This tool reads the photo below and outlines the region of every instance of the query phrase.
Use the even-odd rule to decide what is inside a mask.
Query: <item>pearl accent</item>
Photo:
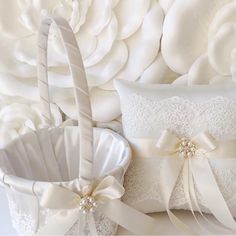
[[[90,196],[84,196],[86,197],[82,198],[79,204],[79,209],[84,213],[94,212],[97,206],[97,202],[94,197]]]
[[[178,150],[179,155],[184,158],[191,158],[195,155],[196,151],[196,146],[192,141],[185,137],[183,137],[180,142]]]

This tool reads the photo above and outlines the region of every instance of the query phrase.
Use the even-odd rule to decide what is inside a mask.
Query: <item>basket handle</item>
[[[80,163],[79,178],[81,186],[84,186],[90,183],[92,179],[93,148],[93,125],[91,107],[86,76],[82,59],[78,45],[73,32],[66,20],[60,17],[52,16],[48,16],[42,20],[39,31],[38,40],[38,82],[40,97],[40,101],[42,105],[42,114],[49,125],[52,125],[52,116],[50,103],[50,99],[48,77],[48,68],[47,57],[48,39],[49,31],[53,22],[56,25],[60,33],[68,59],[70,71],[73,79],[74,87],[74,93],[78,115],[78,121],[80,128],[80,154]]]

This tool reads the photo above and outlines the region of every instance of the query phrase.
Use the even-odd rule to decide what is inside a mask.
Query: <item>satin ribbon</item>
[[[200,208],[196,195],[194,184],[195,183],[196,187],[202,196],[208,208],[218,221],[226,227],[232,230],[236,230],[236,223],[223,197],[212,170],[209,162],[209,158],[213,158],[215,154],[218,157],[225,154],[230,154],[231,157],[236,155],[235,148],[236,142],[230,141],[220,145],[208,133],[203,132],[188,140],[197,148],[190,157],[180,155],[179,150],[181,142],[181,138],[174,133],[168,130],[164,130],[158,141],[144,139],[132,141],[137,153],[140,152],[150,156],[164,156],[163,163],[160,174],[161,180],[161,190],[166,210],[173,224],[184,231],[190,233],[189,228],[170,211],[170,201],[174,188],[181,173],[183,173],[183,183],[185,196],[190,209],[194,217],[200,226],[201,226],[194,213],[194,208],[201,213],[202,217],[209,222],[207,218],[203,214]]]
[[[156,221],[150,217],[133,209],[119,200],[123,195],[125,191],[122,185],[112,176],[108,176],[103,179],[97,181],[90,185],[83,188],[82,191],[76,192],[66,188],[57,185],[51,184],[41,197],[40,202],[41,207],[52,210],[58,210],[59,212],[49,218],[46,225],[37,231],[37,235],[51,235],[49,234],[59,235],[66,234],[75,223],[79,220],[79,235],[83,235],[84,230],[87,224],[91,234],[92,235],[98,235],[95,222],[94,212],[87,212],[83,213],[79,207],[84,198],[90,196],[97,202],[97,206],[94,210],[102,213],[110,219],[133,233],[147,235],[158,234],[158,230],[156,225]]]

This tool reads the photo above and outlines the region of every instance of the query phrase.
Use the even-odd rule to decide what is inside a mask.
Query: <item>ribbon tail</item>
[[[174,226],[186,233],[188,233],[188,235],[192,235],[197,236],[197,234],[185,224],[174,214],[168,209],[167,208],[167,213],[169,217],[170,220]]]
[[[190,180],[190,195],[194,205],[197,210],[200,214],[203,219],[204,220],[209,224],[213,226],[216,231],[217,232],[218,232],[223,229],[222,228],[222,227],[214,223],[207,218],[203,213],[198,203],[197,197],[196,195],[194,183],[193,179],[193,175],[192,172],[193,174],[191,159],[189,162],[189,168],[191,169],[190,173],[191,171]],[[212,233],[210,232],[204,228],[208,233],[208,234]]]
[[[203,231],[208,234],[213,234],[205,228],[199,221],[194,211],[193,206],[194,206],[204,219],[209,223],[208,219],[204,216],[199,206],[195,191],[193,179],[192,168],[191,159],[188,159],[186,164],[187,168],[186,174],[184,173],[184,183],[185,195],[189,206],[192,214],[195,220],[199,226]],[[184,170],[182,171],[185,172]],[[186,188],[187,185],[187,190]]]
[[[220,222],[225,226],[231,229],[236,230],[236,223],[224,199],[216,181],[210,165],[208,159],[204,157],[205,158],[196,158],[193,160],[193,164],[192,166],[193,170],[193,174],[196,185],[199,191],[203,197],[206,204],[208,208],[219,222]]]
[[[193,180],[193,172],[191,160],[189,160],[189,164],[190,172],[191,172],[189,176],[189,187],[191,199],[193,200],[193,203],[197,210],[201,215],[203,217],[205,217],[201,210],[200,206],[199,206],[195,190],[195,188]]]
[[[172,223],[172,224],[176,226],[176,227],[180,229],[184,232],[188,233],[190,235],[194,235],[196,234],[177,217],[169,210],[169,208],[168,206],[167,213]],[[193,213],[191,202],[189,197],[188,186],[188,175],[189,171],[188,166],[188,161],[185,160],[183,166],[183,171],[184,185],[184,189],[185,195],[187,199],[188,203],[193,214],[194,216],[194,211]],[[177,179],[176,180],[177,182]]]
[[[193,207],[192,204],[190,194],[190,171],[191,171],[189,167],[190,167],[189,165],[189,161],[187,158],[184,163],[183,172],[183,184],[185,197],[186,199],[193,216],[194,216],[194,218],[196,217],[194,213]],[[196,220],[197,222],[197,219]]]
[[[72,210],[68,215],[65,220],[65,211],[54,215],[49,218],[46,225],[41,228],[37,233],[37,235],[59,235],[66,234],[76,222],[78,220],[78,216],[79,212],[76,208],[76,210]]]
[[[94,213],[90,213],[86,215],[89,228],[91,236],[92,235],[98,235],[96,227],[96,225],[94,217]]]
[[[140,212],[133,208],[120,201],[115,199],[116,200],[111,200],[100,206],[99,210],[106,216],[111,220],[126,229],[130,232],[136,235],[158,235],[159,228],[158,227],[156,220],[145,214]]]
[[[84,234],[84,230],[86,226],[86,214],[85,214],[80,211],[79,212],[79,230],[78,235],[83,235]]]
[[[185,163],[185,160],[180,161],[179,159],[171,157],[167,157],[163,159],[163,165],[161,169],[161,186],[163,197],[164,202],[166,207],[166,210],[171,221],[175,226],[184,232],[186,232],[190,235],[196,235],[196,233],[194,232],[177,217],[170,211],[169,203],[170,205],[170,199],[172,194],[178,178]]]
[[[185,197],[187,201],[187,203],[193,216],[200,227],[201,227],[199,222],[194,212],[191,199],[190,192],[190,181],[191,171],[189,163],[189,159],[186,159],[184,163],[183,172],[183,184]]]

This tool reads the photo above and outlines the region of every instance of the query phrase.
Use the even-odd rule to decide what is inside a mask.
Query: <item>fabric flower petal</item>
[[[236,22],[236,13],[235,15],[236,9],[236,2],[234,1],[230,1],[229,3],[225,5],[221,8],[219,10],[215,15],[209,27],[209,34],[208,32],[209,39],[207,40],[211,41],[212,37],[214,37],[214,36],[222,25],[228,22]]]
[[[126,46],[124,42],[120,41],[116,41],[118,42],[115,42],[112,49],[100,62],[95,65],[91,67],[88,67],[86,71],[87,73],[88,78],[88,83],[90,87],[101,86],[104,84],[116,75],[124,66],[127,61],[128,57],[128,51]]]
[[[122,71],[115,78],[121,78],[133,81],[137,80],[138,78],[143,72],[153,61],[157,55],[159,50],[160,40],[162,33],[162,24],[164,16],[163,12],[159,5],[155,2],[148,13],[145,17],[142,26],[133,36],[126,40],[129,52],[129,59],[126,65]]]
[[[159,0],[159,3],[165,13],[166,14],[167,14],[170,8],[174,2],[176,0]]]
[[[117,17],[119,28],[118,36],[117,36],[120,41],[129,37],[136,32],[141,25],[146,14],[147,14],[150,4],[151,0],[136,0],[135,3],[131,0],[120,0],[118,4],[115,9],[115,13]],[[132,12],[131,14],[131,10],[132,8]]]
[[[36,43],[37,41],[35,36],[31,36],[33,37],[28,37],[16,42],[16,43],[14,46],[14,51],[15,59],[19,61],[20,62],[22,62],[31,66],[36,66],[37,64],[37,59],[35,56],[35,55],[37,51],[37,47]],[[27,44],[27,48],[26,46]]]
[[[39,99],[38,89],[37,86],[32,86],[28,84],[24,83],[23,83],[18,79],[15,77],[8,74],[6,74],[0,73],[0,93],[2,93],[6,95],[15,96],[20,96],[34,101],[38,101]]]
[[[209,60],[214,69],[221,75],[230,75],[231,73],[230,69],[231,63],[231,55],[232,51],[236,46],[236,23],[230,23],[230,22],[222,25],[218,31],[209,43],[208,50],[208,52]]]
[[[187,86],[188,84],[188,74],[183,74],[185,75],[180,76],[175,80],[174,80],[172,84],[180,85],[184,85]]]
[[[21,12],[21,10],[17,4],[15,0],[6,0],[8,1],[1,0],[0,3],[0,16],[1,20],[0,21],[1,37],[5,36],[11,38],[17,38],[24,37],[31,34],[31,32],[26,28],[18,21],[18,17],[20,16]]]
[[[202,54],[206,51],[208,42],[208,32],[207,30],[214,16],[219,9],[225,4],[229,2],[229,0],[208,0],[200,1],[196,0],[188,1],[180,0],[174,2],[168,13],[165,18],[163,29],[162,46],[162,53],[165,60],[168,66],[174,71],[181,74],[187,73],[189,69],[195,60]]]
[[[20,61],[15,58],[17,58],[15,52],[16,54],[14,47],[12,47],[13,40],[12,42],[11,40],[3,47],[1,47],[0,66],[0,72],[5,73],[7,73],[16,77],[25,78],[30,78],[35,77],[36,79],[36,67],[28,64],[23,63]]]
[[[97,46],[97,37],[88,33],[83,27],[76,35],[76,36],[81,53],[82,56],[84,60],[90,56],[95,50]]]
[[[38,102],[37,77],[37,37],[39,22],[43,16],[49,14],[58,15],[67,19],[74,32],[80,48],[88,77],[88,82],[94,98],[93,104],[105,104],[106,110],[95,108],[95,118],[103,122],[115,118],[120,114],[117,95],[114,90],[113,79],[120,76],[125,79],[136,80],[146,71],[146,82],[148,82],[148,76],[154,73],[156,64],[154,62],[158,54],[160,43],[164,13],[156,0],[137,0],[134,5],[132,0],[82,0],[78,1],[38,0],[30,1],[26,0],[16,1],[11,0],[7,1],[0,0],[0,26],[2,30],[3,36],[0,40],[1,45],[0,68],[0,92],[13,96],[21,96]],[[52,26],[49,37],[48,56],[48,66],[51,100],[59,104],[67,114],[73,114],[75,109],[73,101],[73,86],[66,55],[58,30]],[[10,15],[11,21],[6,21]],[[27,132],[28,128],[21,128]],[[113,109],[108,109],[109,105]],[[102,113],[98,114],[100,109]]]
[[[19,97],[10,97],[1,95],[0,98],[0,145],[1,149],[15,138],[22,134],[36,130],[45,127],[44,120],[42,114],[41,105],[38,103],[33,103],[26,99]],[[51,105],[54,123],[56,125],[60,125],[62,122],[62,117],[60,112],[57,106]]]
[[[119,98],[116,92],[114,91],[107,91],[96,88],[93,88],[90,93],[90,96],[93,114],[93,119],[94,121],[103,122],[108,122],[114,119],[119,116],[121,112],[120,109]],[[70,98],[72,99],[68,99],[61,101],[57,102],[57,103],[60,108],[65,114],[73,119],[77,120],[77,112],[75,108],[75,103],[74,99]]]
[[[112,12],[113,4],[113,0],[103,0],[101,5],[101,1],[99,0],[94,0],[91,5],[89,9],[88,16],[87,14],[86,22],[84,26],[86,28],[90,34],[96,36],[100,34],[111,20],[113,14]]]
[[[84,61],[85,66],[88,67],[94,65],[104,58],[105,56],[111,49],[117,34],[117,29],[118,29],[116,17],[113,15],[109,23],[109,24],[104,30],[97,38],[97,46],[93,53],[87,58]]]
[[[189,71],[188,76],[188,83],[191,84],[208,84],[212,78],[212,77],[216,76],[216,72],[212,67],[209,62],[209,59],[207,54],[203,54],[193,63]]]
[[[174,73],[166,64],[161,54],[160,52],[154,61],[143,73],[140,79],[139,78],[139,82],[144,83],[172,83],[178,76],[178,74]]]

